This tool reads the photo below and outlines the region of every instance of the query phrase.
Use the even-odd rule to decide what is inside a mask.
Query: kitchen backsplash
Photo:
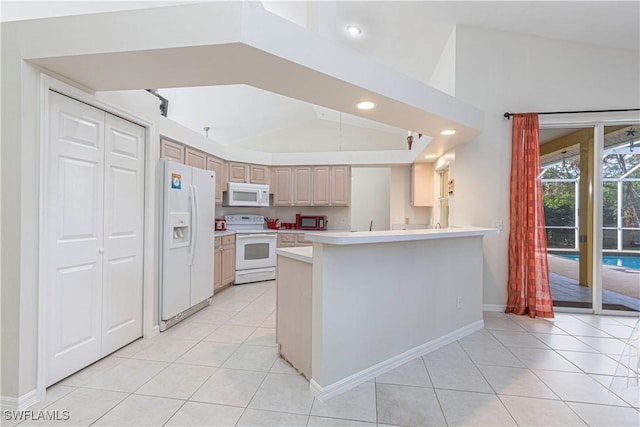
[[[279,223],[286,222],[295,222],[295,217],[297,213],[304,215],[326,215],[328,220],[327,229],[340,231],[345,230],[349,230],[350,212],[350,207],[328,207],[324,206],[296,207],[265,207],[261,208],[216,206],[215,217],[221,217],[225,215],[238,213],[243,214],[258,214],[266,217],[279,219]]]

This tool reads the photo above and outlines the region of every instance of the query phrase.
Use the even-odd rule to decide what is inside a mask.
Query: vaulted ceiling
[[[466,25],[584,43],[638,52],[640,43],[640,3],[633,1],[594,1],[548,2],[528,1],[498,2],[377,1],[295,2],[263,1],[262,5],[267,10],[299,25],[352,48],[422,82],[429,83],[444,47],[456,25]],[[158,88],[160,94],[169,100],[169,113],[168,117],[198,132],[204,133],[203,127],[210,127],[209,136],[223,143],[250,146],[252,140],[263,135],[316,122],[331,122],[340,136],[345,126],[374,129],[389,139],[388,149],[402,148],[406,130],[391,127],[299,101],[246,85],[229,85],[188,88]],[[22,2],[2,1],[2,21],[62,15],[104,12],[115,10],[169,6],[186,2],[167,1],[137,2]],[[356,37],[349,36],[344,28],[352,24],[361,27],[362,33]]]

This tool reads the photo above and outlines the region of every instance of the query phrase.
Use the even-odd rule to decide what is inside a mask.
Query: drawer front
[[[305,235],[303,234],[297,234],[296,237],[296,244],[299,246],[311,246],[312,244],[312,242],[308,240],[305,239]]]
[[[285,233],[282,233],[278,235],[278,236],[282,242],[295,242],[295,234],[289,233],[283,234]]]
[[[230,235],[226,236],[222,236],[222,245],[226,246],[227,245],[231,244],[235,244],[235,235]]]
[[[221,237],[215,237],[214,240],[214,248],[219,248],[221,245]]]

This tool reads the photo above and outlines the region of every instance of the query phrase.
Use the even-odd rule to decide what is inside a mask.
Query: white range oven
[[[233,214],[225,216],[227,228],[236,232],[236,263],[235,284],[241,284],[275,279],[276,273],[276,259],[277,231],[265,228],[264,216],[259,215]]]

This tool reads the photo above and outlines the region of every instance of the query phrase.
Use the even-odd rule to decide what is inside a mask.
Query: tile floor
[[[410,426],[447,425],[640,426],[640,398],[637,373],[622,369],[617,360],[638,368],[637,349],[625,346],[624,338],[630,336],[636,318],[559,314],[553,321],[486,312],[484,329],[383,375],[325,403],[314,398],[309,391],[307,381],[277,357],[275,338],[275,282],[266,282],[233,287],[218,294],[210,306],[155,338],[137,341],[48,389],[47,400],[29,409],[69,410],[70,420],[54,424],[110,426],[384,426],[393,425]],[[23,422],[19,425],[48,425],[52,422]]]

